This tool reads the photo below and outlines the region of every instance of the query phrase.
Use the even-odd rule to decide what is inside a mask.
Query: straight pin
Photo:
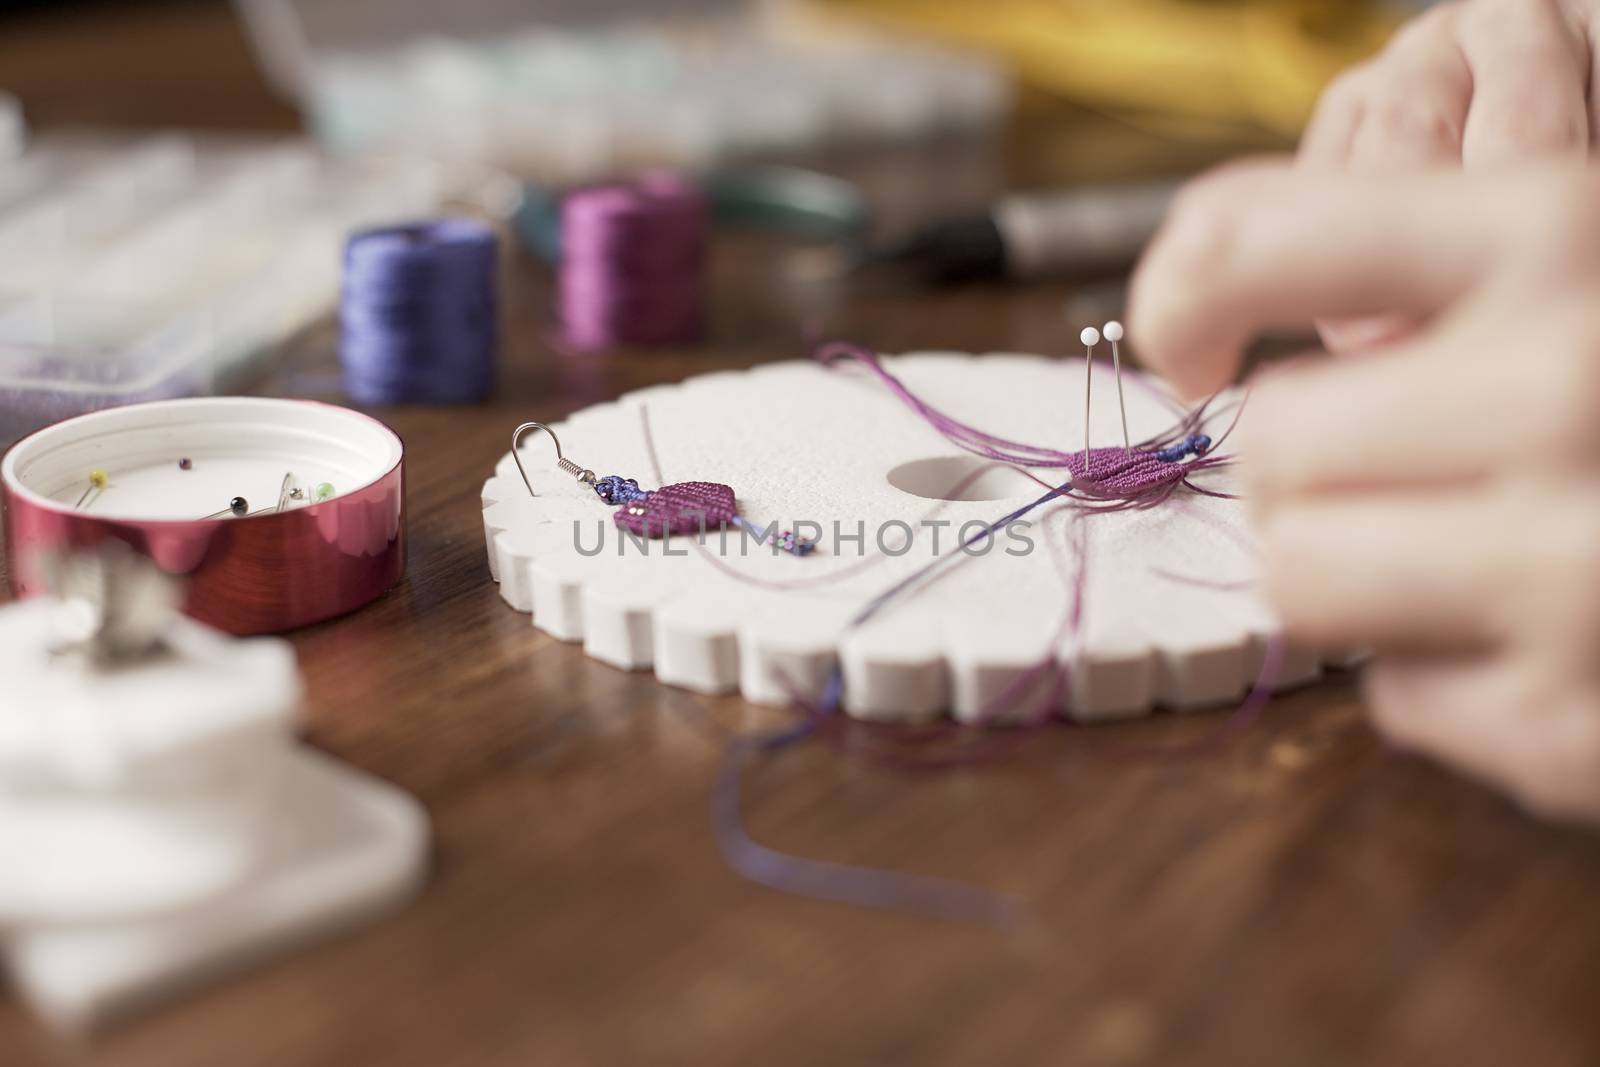
[[[1100,333],[1095,327],[1087,327],[1080,333],[1080,339],[1086,348],[1085,389],[1085,419],[1083,461],[1085,474],[1089,474],[1091,449],[1092,379],[1094,347],[1100,342]]]
[[[228,507],[201,518],[206,519],[218,518],[230,514],[236,517],[243,517],[249,514],[249,504],[245,497],[236,497],[230,500]]]
[[[1124,331],[1120,322],[1114,320],[1106,323],[1103,329],[1103,335],[1112,345],[1117,390],[1125,450],[1131,450],[1131,442],[1127,420],[1120,364],[1120,341],[1124,336]]]
[[[276,505],[272,510],[280,513],[284,508],[291,494],[292,482],[294,477],[291,471],[285,474],[282,481],[279,494]]]
[[[82,510],[92,494],[96,496],[108,486],[108,477],[105,471],[100,469],[95,469],[90,472],[88,480],[89,484],[74,506],[74,510]]]

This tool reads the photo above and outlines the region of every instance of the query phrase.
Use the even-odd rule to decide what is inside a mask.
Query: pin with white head
[[[1124,336],[1123,325],[1119,322],[1114,320],[1106,323],[1103,329],[1103,336],[1112,346],[1120,415],[1125,448],[1131,450],[1131,441],[1128,428],[1120,365],[1120,342]]]
[[[1094,349],[1100,340],[1101,334],[1095,327],[1085,327],[1079,337],[1086,349],[1085,382],[1085,417],[1083,463],[1085,474],[1090,469],[1090,424],[1092,405],[1092,378]]]

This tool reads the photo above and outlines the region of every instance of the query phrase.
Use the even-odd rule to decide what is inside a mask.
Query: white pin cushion
[[[279,641],[235,642],[193,623],[175,620],[167,654],[109,671],[79,666],[53,653],[55,600],[43,597],[0,610],[0,675],[8,680],[6,711],[0,715],[0,854],[19,859],[0,870],[0,925],[118,920],[178,908],[247,880],[258,862],[259,842],[282,757],[290,750],[302,690],[292,648]]]
[[[293,733],[303,689],[290,644],[273,638],[236,640],[182,617],[151,618],[160,643],[121,662],[100,662],[60,639],[63,602],[44,596],[0,608],[0,672],[9,688],[0,713],[0,910],[0,945],[14,987],[51,1021],[66,1028],[85,1028],[248,960],[370,916],[418,889],[427,866],[427,816],[410,796],[299,746]],[[80,579],[77,590],[102,588]],[[135,608],[124,597],[121,618]]]
[[[702,479],[734,487],[742,515],[821,536],[818,550],[804,559],[766,549],[712,532],[703,554],[682,537],[641,547],[620,535],[592,489],[557,469],[549,438],[531,435],[519,450],[538,496],[530,496],[509,453],[482,489],[489,563],[505,600],[545,631],[623,669],[652,669],[663,682],[705,692],[733,692],[764,705],[818,697],[835,663],[843,669],[845,710],[863,719],[922,719],[948,710],[964,720],[978,717],[1045,660],[1068,668],[1063,692],[1035,685],[1009,711],[1019,717],[1050,698],[1065,715],[1087,721],[1236,701],[1255,683],[1278,625],[1254,585],[1258,575],[1241,503],[1182,491],[1160,507],[1087,518],[1088,565],[1082,626],[1060,637],[1076,556],[1066,544],[1065,515],[1034,514],[1031,551],[1003,536],[986,553],[901,598],[863,627],[851,628],[851,617],[894,584],[953,548],[964,525],[989,523],[1040,497],[1042,487],[1021,473],[960,451],[858,368],[792,361],[648,388],[574,414],[555,428],[568,459],[597,473],[635,478],[645,487]],[[1064,449],[1082,447],[1085,362],[1023,355],[923,353],[885,359],[886,367],[922,399],[971,425],[1015,439]],[[1174,427],[1175,407],[1158,385],[1130,372],[1125,381],[1130,431],[1138,441]],[[1108,360],[1096,363],[1092,439],[1096,448],[1122,444],[1122,429]],[[1291,649],[1273,682],[1280,689],[1318,677],[1318,657]],[[1209,490],[1228,491],[1232,477],[1225,467],[1196,475]],[[647,448],[641,413],[646,410],[662,469],[658,480]],[[1204,431],[1219,437],[1230,416],[1226,397]],[[912,550],[892,553],[906,529],[914,531]]]
[[[402,576],[405,564],[403,450],[399,437],[375,419],[343,408],[301,400],[224,397],[152,402],[97,412],[64,421],[21,440],[0,464],[6,510],[6,546],[12,590],[22,598],[42,590],[39,559],[53,550],[122,540],[187,582],[187,613],[228,633],[249,634],[283,631],[348,612],[376,598]]]

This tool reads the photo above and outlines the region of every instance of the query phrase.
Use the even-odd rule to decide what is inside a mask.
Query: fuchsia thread
[[[916,731],[897,731],[909,744],[867,747],[866,755],[907,769],[935,769],[965,764],[1018,747],[1030,734],[1050,723],[1070,680],[1070,667],[1055,654],[1063,643],[1081,641],[1088,562],[1085,521],[1094,514],[1155,507],[1170,500],[1180,487],[1208,496],[1232,498],[1191,482],[1194,473],[1226,467],[1232,460],[1215,452],[1236,427],[1242,404],[1216,443],[1197,430],[1207,420],[1211,401],[1184,415],[1176,427],[1135,447],[1066,452],[1016,442],[970,427],[921,400],[883,367],[874,353],[851,344],[820,345],[815,357],[826,366],[845,358],[862,364],[945,437],[967,451],[1020,469],[1047,490],[1040,497],[990,524],[958,546],[968,550],[1036,510],[1069,515],[1077,566],[1062,571],[1068,602],[1045,656],[981,709],[974,726],[992,725],[1032,692],[1040,705],[1016,730],[1003,735],[977,734],[968,726],[947,721]],[[872,869],[806,859],[763,846],[749,836],[740,813],[743,769],[753,755],[779,751],[814,736],[841,745],[843,676],[836,665],[818,702],[807,702],[793,686],[798,723],[777,733],[735,739],[723,759],[713,797],[713,830],[725,860],[745,877],[779,891],[864,906],[902,909],[937,917],[1004,925],[1016,924],[1025,914],[1019,901],[947,880],[910,877]],[[1105,753],[1126,758],[1179,758],[1199,754],[1229,741],[1257,719],[1267,703],[1284,654],[1280,638],[1267,643],[1261,673],[1239,709],[1194,743],[1150,748],[1108,747]],[[858,627],[942,573],[975,557],[953,550],[891,586],[867,604],[849,625]],[[736,579],[757,585],[793,588],[802,583],[773,583],[740,574],[696,541],[701,554]],[[656,480],[664,480],[647,412],[640,409],[645,442]],[[1065,470],[1072,480],[1055,486],[1025,468]],[[834,580],[877,561],[868,562],[804,584]],[[1061,564],[1064,546],[1048,535],[1043,539]],[[1050,686],[1041,700],[1036,691],[1047,677]],[[956,743],[930,748],[930,740]]]
[[[1215,396],[1187,414],[1170,431],[1141,442],[1132,449],[1108,448],[1069,452],[1018,442],[980,430],[948,415],[917,396],[884,367],[874,351],[846,342],[827,342],[816,347],[813,357],[827,367],[843,361],[859,363],[887,386],[892,393],[952,443],[973,454],[1025,468],[1063,470],[1074,476],[1070,485],[1076,494],[1107,502],[1110,511],[1153,507],[1164,503],[1178,487],[1184,487],[1206,495],[1225,496],[1197,485],[1190,480],[1197,473],[1229,466],[1232,459],[1215,453],[1231,434],[1239,416],[1215,442],[1198,431],[1207,419]],[[1188,454],[1197,457],[1186,462],[1179,461]]]
[[[675,483],[641,495],[614,512],[614,521],[618,527],[646,537],[663,537],[696,533],[702,530],[723,528],[738,517],[734,491],[726,484],[705,482]]]
[[[1186,469],[1179,461],[1162,459],[1152,452],[1117,448],[1092,449],[1086,464],[1081,454],[1070,459],[1066,467],[1073,477],[1073,485],[1101,499],[1114,500],[1137,498],[1149,493],[1163,491],[1183,481]]]

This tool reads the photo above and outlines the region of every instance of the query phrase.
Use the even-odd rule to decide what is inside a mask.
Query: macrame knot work
[[[610,475],[594,481],[593,488],[598,497],[608,505],[617,505],[626,504],[641,500],[649,496],[649,492],[640,488],[636,480],[614,475]]]
[[[815,551],[815,543],[788,530],[763,529],[739,515],[734,490],[721,483],[698,482],[676,483],[653,491],[641,489],[636,480],[611,475],[595,480],[593,489],[601,500],[610,505],[620,505],[614,516],[615,525],[639,536],[656,537],[696,534],[732,526],[754,535],[759,542],[791,555],[803,557]]]
[[[1189,471],[1183,461],[1191,456],[1202,457],[1211,449],[1212,441],[1208,435],[1192,434],[1184,440],[1164,448],[1149,449],[1115,447],[1094,449],[1087,453],[1068,453],[1063,463],[1072,476],[1074,488],[1087,495],[1103,499],[1137,498],[1156,490],[1176,486],[1184,481]]]

